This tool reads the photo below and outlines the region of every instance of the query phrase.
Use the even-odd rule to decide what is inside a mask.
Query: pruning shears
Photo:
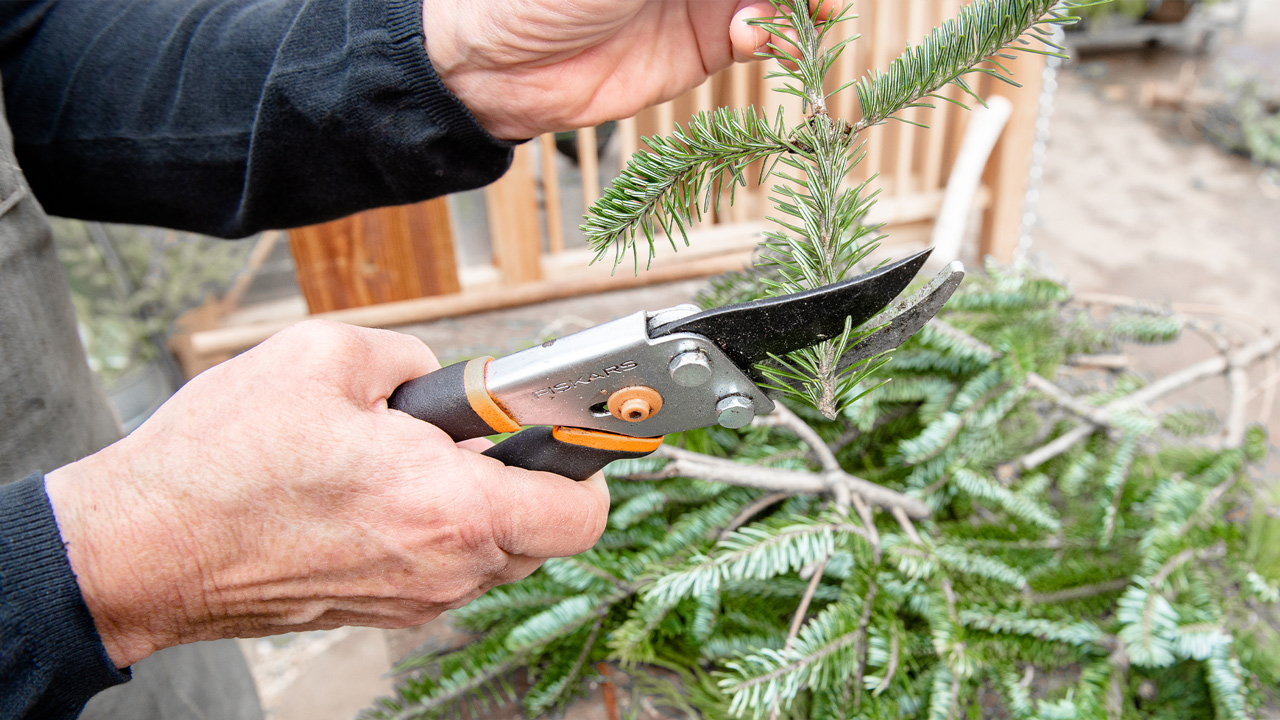
[[[482,357],[454,364],[403,384],[388,399],[389,406],[441,428],[456,441],[502,433],[515,433],[483,453],[510,465],[556,473],[582,481],[615,460],[642,457],[656,450],[666,434],[716,425],[737,429],[775,408],[774,400],[760,386],[764,379],[756,365],[777,356],[842,336],[847,322],[879,328],[845,351],[839,363],[842,370],[898,346],[933,318],[961,282],[965,271],[958,261],[946,266],[930,283],[904,300],[892,303],[922,268],[930,250],[850,279],[816,289],[701,311],[692,305],[638,312],[500,358]]]

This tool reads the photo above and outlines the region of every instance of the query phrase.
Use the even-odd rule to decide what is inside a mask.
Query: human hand
[[[605,525],[609,496],[602,475],[580,484],[556,475],[507,467],[481,454],[485,440],[457,445],[438,428],[387,408],[386,399],[399,384],[440,367],[433,354],[417,338],[313,320],[287,329],[256,348],[194,378],[133,434],[95,455],[47,475],[46,488],[83,595],[111,659],[123,668],[164,647],[204,639],[257,636],[354,624],[393,628],[419,624],[496,586],[529,575],[546,557],[571,555],[592,547]]]
[[[747,61],[775,40],[768,31],[748,24],[748,20],[777,15],[770,2],[759,0],[486,0],[469,4],[447,0],[424,0],[424,30],[428,54],[445,85],[462,100],[493,135],[508,139],[528,138],[544,132],[578,128],[633,115],[641,109],[680,95],[735,61]],[[810,0],[824,18],[839,8],[839,0]]]

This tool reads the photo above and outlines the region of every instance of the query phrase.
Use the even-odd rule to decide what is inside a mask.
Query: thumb
[[[353,326],[324,320],[312,320],[297,325],[285,331],[294,340],[280,348],[289,362],[289,353],[300,353],[292,362],[301,362],[315,356],[323,364],[335,369],[336,379],[352,401],[368,407],[385,406],[385,401],[401,384],[439,369],[441,365],[434,354],[423,341],[414,336],[394,331]]]
[[[758,59],[757,53],[766,51],[772,34],[765,28],[752,24],[751,21],[776,15],[776,11],[768,2],[751,4],[741,9],[733,16],[730,27],[730,36],[734,60],[738,62],[746,62]]]

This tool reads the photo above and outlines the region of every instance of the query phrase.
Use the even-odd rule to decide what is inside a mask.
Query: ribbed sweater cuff
[[[405,72],[409,86],[421,100],[423,107],[436,123],[447,131],[453,140],[462,146],[481,143],[508,150],[521,143],[497,139],[486,130],[460,99],[445,86],[430,61],[423,28],[423,0],[387,0],[387,28],[390,39],[390,52],[397,66]]]
[[[117,670],[105,650],[73,573],[41,475],[37,474],[0,488],[0,601],[11,626],[3,629],[17,639],[22,651],[48,689],[36,706],[42,710],[62,711],[79,708],[97,692],[129,680],[128,675]]]

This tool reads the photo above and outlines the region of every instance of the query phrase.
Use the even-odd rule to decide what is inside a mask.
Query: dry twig
[[[871,504],[889,509],[900,507],[912,519],[922,519],[931,515],[928,506],[920,500],[839,470],[820,473],[754,466],[663,445],[653,455],[673,461],[659,472],[645,477],[690,477],[793,494],[800,493],[823,494],[832,493],[837,483],[843,483]]]

